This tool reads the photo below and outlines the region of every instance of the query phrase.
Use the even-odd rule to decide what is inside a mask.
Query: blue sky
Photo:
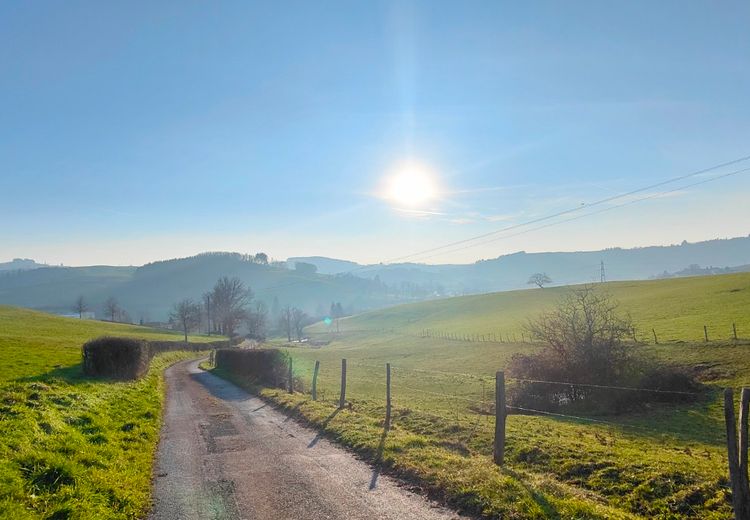
[[[0,262],[17,256],[64,264],[135,264],[210,250],[265,251],[274,257],[317,254],[369,262],[382,261],[529,220],[750,154],[750,2],[215,2],[8,2],[0,6]],[[750,234],[750,174],[744,174],[676,191],[603,214],[425,259],[430,262],[467,262],[517,251],[570,250],[671,243]],[[442,188],[440,196],[413,212],[402,211],[380,195],[383,178],[406,158],[427,166]]]

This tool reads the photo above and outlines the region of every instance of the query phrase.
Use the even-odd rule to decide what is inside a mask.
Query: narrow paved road
[[[380,475],[373,468],[322,438],[238,387],[198,368],[198,361],[177,363],[166,371],[167,393],[165,416],[154,479],[154,508],[150,518],[154,520],[229,519],[344,519],[445,520],[459,516],[399,486],[390,478]]]

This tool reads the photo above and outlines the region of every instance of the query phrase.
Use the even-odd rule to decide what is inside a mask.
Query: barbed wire
[[[641,426],[624,423],[619,423],[586,417],[565,414],[516,406],[508,406],[506,408],[525,412],[543,415],[563,418],[605,425],[620,428],[630,428],[648,432],[664,436],[670,436],[670,434],[665,432]]]
[[[442,397],[449,399],[458,400],[474,404],[485,405],[482,401],[470,399],[462,397],[456,395],[419,389],[413,387],[398,385],[393,390],[400,388],[401,389],[408,390],[420,393]]]
[[[443,375],[454,376],[477,379],[481,381],[490,382],[494,380],[494,378],[487,376],[482,376],[477,374],[473,374],[456,372],[434,370],[426,369],[410,368],[401,366],[397,366],[391,365],[392,369],[411,371],[421,373],[431,373]]]
[[[583,383],[552,381],[520,378],[510,377],[505,380],[513,381],[533,383],[555,384],[559,385],[581,387],[586,387],[602,389],[607,389],[635,391],[674,394],[698,396],[703,394],[697,392],[693,392],[673,390],[665,390],[644,388],[607,385],[603,385]]]
[[[507,381],[511,381],[531,383],[552,384],[564,386],[586,387],[591,388],[630,391],[650,392],[654,393],[696,396],[705,395],[701,392],[697,392],[674,390],[667,390],[650,388],[610,385],[604,385],[589,383],[582,383],[567,381],[556,381],[514,377],[510,376],[505,378]],[[391,364],[391,369],[396,370],[430,374],[438,374],[444,376],[458,377],[474,379],[482,382],[489,383],[494,382],[494,377],[475,374],[447,371],[396,366]],[[381,366],[372,365],[360,363],[351,363],[356,366],[385,370],[385,363]]]

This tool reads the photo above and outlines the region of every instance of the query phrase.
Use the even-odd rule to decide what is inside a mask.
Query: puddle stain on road
[[[220,480],[206,483],[207,497],[208,502],[206,508],[209,520],[231,520],[240,518],[239,512],[235,498],[235,481],[222,479]]]

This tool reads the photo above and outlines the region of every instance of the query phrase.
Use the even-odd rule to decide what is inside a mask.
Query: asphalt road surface
[[[394,481],[321,437],[260,400],[232,384],[198,368],[198,361],[177,363],[166,371],[167,395],[164,423],[154,477],[154,506],[150,518],[154,520],[229,519],[306,519],[342,519],[446,520],[459,516],[400,486]]]

